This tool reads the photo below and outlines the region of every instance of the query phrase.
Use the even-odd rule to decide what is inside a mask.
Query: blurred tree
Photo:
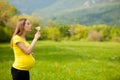
[[[58,27],[61,33],[62,37],[70,37],[69,28],[71,27],[67,24],[57,24],[56,27]]]
[[[71,34],[71,40],[79,40],[83,39],[87,37],[88,28],[86,26],[78,24],[74,24],[74,26],[73,24],[69,30]]]
[[[9,29],[4,29],[6,28],[0,26],[0,42],[3,42],[10,41],[10,36],[6,33],[7,32],[5,31]]]
[[[120,27],[111,27],[110,30],[110,34],[108,35],[112,38],[110,39],[114,41],[120,42]]]
[[[95,30],[91,30],[88,32],[88,37],[86,38],[90,41],[101,41],[101,33]]]
[[[16,14],[17,14],[17,10],[14,6],[10,5],[8,1],[0,1],[0,25],[2,26],[6,26],[6,24],[8,21],[8,19]]]
[[[97,31],[97,33],[98,31],[100,35],[101,33],[101,39],[99,40],[104,41],[110,40],[110,34],[109,36],[110,32],[110,26],[104,24],[100,24],[98,25],[93,25],[92,28],[93,29]]]
[[[57,27],[48,27],[47,30],[47,38],[51,40],[58,41],[62,40],[61,39],[61,33]]]
[[[48,27],[55,27],[55,23],[51,18],[48,22]]]

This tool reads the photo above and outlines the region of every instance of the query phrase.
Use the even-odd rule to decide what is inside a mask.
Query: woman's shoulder
[[[21,36],[17,35],[14,35],[13,38],[13,39],[17,40],[15,39],[22,39]]]

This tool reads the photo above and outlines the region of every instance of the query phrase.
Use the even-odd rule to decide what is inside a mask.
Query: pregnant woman
[[[25,37],[27,34],[28,33],[31,31],[32,25],[28,19],[26,18],[20,18],[16,27],[15,32],[14,32],[12,37],[11,40],[11,46],[14,52],[15,61],[14,62],[11,69],[12,79],[15,80],[30,80],[29,71],[33,66],[35,62],[34,56],[33,49],[36,43],[40,36],[41,36],[39,31],[37,31],[32,42],[31,43],[30,45],[28,42],[27,42]]]

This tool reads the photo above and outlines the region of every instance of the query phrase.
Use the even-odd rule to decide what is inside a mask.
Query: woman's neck
[[[24,39],[25,39],[26,32],[23,32],[24,33],[20,36]]]

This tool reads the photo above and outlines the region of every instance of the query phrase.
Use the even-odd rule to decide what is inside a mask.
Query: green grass
[[[36,60],[36,62],[34,66],[30,71],[30,74],[31,80],[120,80],[120,43],[108,42],[88,42],[70,41],[55,42],[51,41],[38,41],[34,49],[35,56]],[[12,80],[11,77],[10,69],[13,62],[14,61],[13,52],[8,43],[0,44],[0,80]]]

